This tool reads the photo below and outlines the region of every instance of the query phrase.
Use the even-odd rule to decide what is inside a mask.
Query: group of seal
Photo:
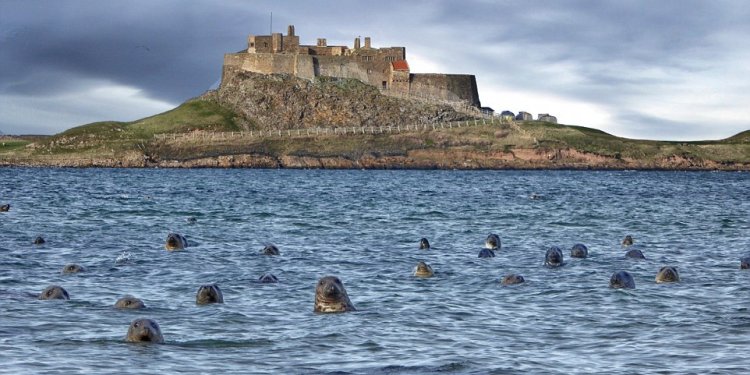
[[[611,288],[635,288],[635,281],[631,274],[626,271],[617,271],[611,276],[609,284]],[[556,246],[552,246],[545,253],[544,265],[551,268],[560,267],[564,265],[564,258],[562,250]],[[656,283],[664,283],[679,282],[680,278],[676,267],[670,266],[664,266],[658,272],[655,278]],[[494,250],[500,248],[501,242],[499,236],[493,233],[488,236],[485,241],[485,248],[480,251],[479,257],[495,257]],[[434,275],[434,272],[430,266],[420,260],[414,271],[414,276],[421,277],[430,277]],[[571,249],[570,254],[572,258],[588,258],[588,249],[586,245],[577,242]],[[524,276],[516,274],[508,274],[501,279],[501,285],[513,285],[525,282]],[[641,250],[637,249],[631,249],[626,252],[625,257],[635,259],[646,259]],[[741,269],[750,269],[750,256],[741,258]],[[631,235],[627,235],[622,242],[623,247],[628,247],[632,246],[634,242]],[[425,237],[420,240],[420,249],[424,249],[423,244],[429,243]]]
[[[317,313],[336,313],[356,311],[341,280],[335,276],[326,276],[319,279],[316,285],[313,311]],[[145,318],[139,318],[130,323],[125,341],[136,342],[164,343],[164,339],[157,321]],[[199,286],[196,296],[196,305],[224,303],[223,294],[216,283]],[[635,282],[631,274],[626,271],[617,271],[611,276],[609,284],[611,288],[635,288]],[[563,252],[558,246],[552,246],[546,251],[544,265],[548,267],[560,267],[564,265]],[[68,292],[59,285],[49,285],[37,298],[41,300],[59,299],[70,300]],[[658,272],[655,279],[657,283],[679,282],[680,278],[676,268],[671,266],[664,266]],[[116,301],[115,307],[122,309],[138,309],[145,308],[143,301],[130,295],[126,295]],[[169,233],[165,247],[169,250],[184,249],[187,245],[187,240],[179,234]],[[421,260],[414,269],[414,276],[422,278],[432,277],[434,272],[431,266]],[[485,239],[485,249],[494,256],[494,250],[499,249],[501,245],[499,235],[491,234]],[[513,285],[525,282],[524,276],[516,274],[508,274],[501,279],[501,285]],[[575,244],[571,250],[571,257],[585,259],[588,255],[588,248],[582,244]],[[75,273],[84,271],[83,267],[76,264],[68,264],[63,269],[63,273]],[[258,279],[260,283],[278,283],[278,278],[271,274],[264,274]],[[272,245],[266,245],[262,251],[265,255],[279,255],[278,247]],[[429,249],[429,241],[425,238],[421,238],[419,249]],[[750,268],[750,257],[742,258],[741,268]],[[632,245],[632,236],[625,239]]]

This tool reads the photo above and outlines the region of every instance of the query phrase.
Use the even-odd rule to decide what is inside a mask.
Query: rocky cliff
[[[363,126],[380,126],[433,123],[468,119],[471,116],[455,111],[451,106],[393,97],[382,95],[378,89],[354,79],[341,79],[321,77],[311,81],[288,75],[266,75],[226,68],[222,85],[218,90],[205,93],[200,99],[214,101],[232,110],[238,115],[238,124],[246,130],[292,129],[322,127]]]

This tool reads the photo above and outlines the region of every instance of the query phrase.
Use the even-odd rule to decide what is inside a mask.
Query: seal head
[[[10,204],[4,204],[0,206],[0,212],[8,212],[10,209]]]
[[[199,287],[199,288],[196,294],[196,304],[201,305],[216,303],[224,303],[223,299],[223,295],[217,284],[207,284]]]
[[[128,342],[147,342],[159,344],[164,343],[164,339],[159,326],[154,320],[143,318],[132,321],[128,329],[126,340]]]
[[[114,307],[120,309],[141,309],[146,307],[143,301],[131,295],[126,295],[116,301]]]
[[[625,247],[632,246],[634,242],[632,236],[630,235],[626,235],[624,239],[622,241],[622,246]]]
[[[610,279],[609,286],[612,288],[618,288],[635,289],[635,282],[631,274],[626,271],[618,271],[613,274]]]
[[[679,282],[680,278],[676,267],[670,266],[663,266],[658,272],[655,278],[656,283],[664,283]]]
[[[85,272],[85,268],[77,264],[68,264],[64,266],[62,270],[62,274],[71,274],[76,273]]]
[[[357,311],[351,302],[345,289],[343,284],[339,278],[334,276],[325,276],[318,281],[315,292],[315,297],[314,312],[321,313],[335,313],[353,311]]]
[[[179,234],[175,233],[170,233],[167,237],[165,244],[165,248],[170,251],[181,250],[189,246],[185,237]]]
[[[264,255],[280,255],[280,251],[279,251],[278,247],[272,244],[268,244],[262,249],[261,253]]]
[[[587,258],[588,254],[588,248],[584,245],[579,243],[574,245],[571,250],[570,255],[573,258]]]
[[[433,276],[434,272],[431,266],[422,261],[420,261],[416,266],[414,272],[414,276],[424,278],[428,278]]]
[[[39,300],[55,300],[53,299],[69,300],[69,294],[65,289],[60,286],[56,285],[50,285],[42,291],[42,292],[38,297]]]
[[[485,241],[485,248],[488,249],[493,250],[497,250],[501,249],[501,241],[498,235],[493,233],[489,234]]]
[[[479,254],[478,255],[479,258],[488,258],[495,257],[495,252],[490,249],[485,248],[485,249],[480,250]]]
[[[278,279],[275,275],[268,273],[266,273],[261,276],[258,281],[261,283],[278,283],[279,280]]]
[[[646,259],[644,255],[641,250],[637,249],[632,249],[628,251],[627,251],[625,255],[626,258],[635,259]]]
[[[430,249],[430,245],[429,241],[425,238],[421,238],[420,240],[419,249],[427,250]]]
[[[750,256],[748,256],[740,259],[740,269],[750,269]]]
[[[525,280],[523,276],[516,274],[510,274],[505,276],[504,276],[501,281],[502,286],[503,285],[512,285],[519,284],[525,282]]]
[[[546,251],[544,264],[549,267],[559,267],[563,265],[563,254],[561,249],[557,246],[553,246]]]
[[[41,245],[46,243],[46,242],[43,237],[39,236],[38,236],[31,242],[35,245]]]

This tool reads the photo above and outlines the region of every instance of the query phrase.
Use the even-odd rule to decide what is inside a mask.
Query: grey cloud
[[[612,112],[612,117],[633,127],[653,120],[654,128],[671,129],[682,125],[638,114],[638,99],[668,94],[679,80],[691,75],[709,75],[727,63],[727,49],[750,49],[750,6],[742,1],[618,1],[572,0],[563,2],[547,0],[501,1],[370,1],[324,2],[259,0],[196,1],[188,2],[173,0],[155,2],[143,0],[106,2],[87,0],[65,2],[50,1],[0,1],[0,95],[35,98],[85,90],[93,85],[109,82],[142,90],[143,96],[175,104],[201,93],[220,78],[223,53],[244,49],[248,33],[268,33],[270,11],[274,13],[274,31],[284,31],[287,24],[295,24],[303,43],[314,43],[316,37],[329,37],[329,43],[351,44],[355,36],[372,36],[375,46],[396,45],[407,46],[407,56],[412,52],[439,65],[445,72],[477,74],[479,89],[492,86],[523,87],[527,92],[554,93],[572,100],[589,103]],[[613,113],[620,107],[634,112],[627,116]],[[11,125],[0,121],[0,129]]]

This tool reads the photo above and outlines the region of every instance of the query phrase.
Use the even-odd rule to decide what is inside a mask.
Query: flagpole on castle
[[[270,16],[270,30],[269,35],[272,35],[273,33],[272,29],[273,23],[273,14],[271,11]]]

